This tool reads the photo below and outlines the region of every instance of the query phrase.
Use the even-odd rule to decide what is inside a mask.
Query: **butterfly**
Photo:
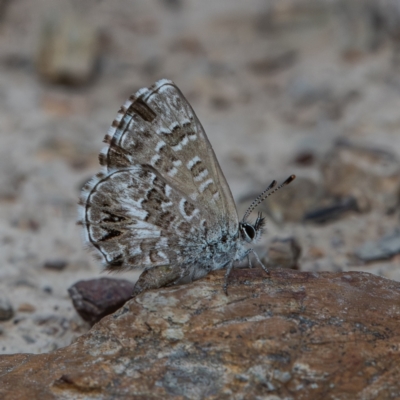
[[[104,140],[107,145],[98,156],[103,169],[84,185],[79,203],[80,223],[83,227],[84,241],[93,249],[107,271],[117,271],[140,268],[144,270],[135,286],[135,295],[145,290],[196,280],[215,270],[226,268],[223,289],[227,295],[228,278],[235,262],[239,262],[253,253],[261,267],[269,273],[252,248],[247,248],[248,244],[256,242],[262,234],[265,221],[260,212],[254,223],[247,222],[249,215],[267,196],[296,179],[293,174],[278,187],[275,180],[252,203],[240,222],[230,189],[204,130],[192,108],[176,85],[171,81],[162,79],[150,87],[141,89],[131,96],[120,109]]]

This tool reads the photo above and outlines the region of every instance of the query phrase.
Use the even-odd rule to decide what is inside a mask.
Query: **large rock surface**
[[[192,284],[146,292],[129,301],[122,309],[100,321],[92,329],[69,346],[47,354],[35,355],[19,354],[0,356],[0,399],[150,399],[154,398],[274,399],[398,399],[400,394],[400,284],[365,273],[308,273],[289,270],[274,270],[268,278],[260,269],[233,270],[228,297],[222,291],[223,270]]]

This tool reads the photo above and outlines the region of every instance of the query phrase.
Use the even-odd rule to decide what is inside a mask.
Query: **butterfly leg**
[[[230,261],[227,267],[226,272],[224,277],[224,281],[223,288],[225,294],[228,295],[227,289],[228,285],[228,279],[231,272],[233,268],[233,261]]]
[[[267,268],[261,261],[258,256],[258,254],[253,250],[255,249],[250,249],[250,251],[255,257],[257,261],[264,271],[268,274],[269,274],[269,270]]]
[[[181,269],[179,265],[172,266],[170,265],[163,266],[159,266],[147,269],[144,270],[140,276],[134,287],[132,298],[143,292],[147,290],[160,288],[171,285],[175,281],[178,279],[181,274]]]
[[[250,268],[254,268],[253,267],[250,257],[250,252],[251,252],[250,250],[247,254],[248,263],[248,267]]]

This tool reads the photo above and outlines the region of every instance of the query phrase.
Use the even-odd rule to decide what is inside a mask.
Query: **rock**
[[[361,97],[359,91],[353,88],[349,87],[342,89],[337,89],[326,84],[317,84],[308,78],[302,77],[296,77],[289,82],[286,88],[285,94],[287,98],[282,108],[282,113],[285,120],[297,126],[309,127],[316,126],[323,121],[332,121],[339,120],[344,114],[347,107]]]
[[[0,168],[2,172],[0,175],[0,200],[7,200],[9,201],[16,200],[19,196],[22,185],[26,180],[27,175],[17,163],[7,154],[5,154],[0,161]],[[1,4],[0,6],[0,12],[1,10]]]
[[[298,269],[298,260],[300,256],[301,252],[301,247],[297,240],[293,236],[288,238],[282,239],[277,238],[272,241],[269,246],[267,256],[265,262],[267,266],[294,269]]]
[[[84,281],[79,281],[68,289],[69,294],[72,300],[74,306],[80,316],[86,321],[93,325],[105,316],[112,313],[124,305],[125,302],[132,297],[134,287],[133,283],[129,281],[109,278],[102,278]]]
[[[61,271],[65,269],[68,264],[69,263],[65,260],[61,259],[52,259],[54,260],[49,260],[45,261],[44,265],[43,265],[45,269],[53,270],[57,271]]]
[[[334,398],[347,399],[396,399],[400,390],[400,350],[398,340],[400,324],[400,283],[366,273],[357,272],[337,273],[312,273],[281,269],[273,270],[268,277],[261,269],[235,269],[231,276],[229,297],[221,289],[224,271],[215,272],[191,284],[148,291],[132,299],[116,313],[105,318],[69,346],[47,354],[32,355],[18,354],[0,356],[0,398],[5,400],[18,399],[136,398],[229,399],[281,398],[304,399]]]
[[[363,261],[368,262],[389,259],[395,255],[400,253],[400,232],[395,232],[395,233],[388,235],[377,241],[371,241],[367,242],[358,248],[355,252],[356,256]]]
[[[368,211],[372,208],[386,212],[393,211],[399,202],[400,184],[400,164],[395,154],[389,151],[360,145],[343,140],[337,142],[335,147],[327,154],[321,167],[325,191],[334,197],[341,198],[346,198],[353,197],[357,202],[357,208],[361,211]]]
[[[303,150],[298,153],[294,158],[294,162],[297,166],[308,167],[314,164],[316,160],[316,158],[315,153],[311,150],[306,149],[308,150]]]
[[[11,319],[14,315],[14,311],[12,307],[12,306],[8,300],[8,299],[0,297],[0,321],[6,321]]]
[[[295,106],[302,107],[309,106],[321,101],[326,101],[332,98],[332,88],[326,85],[322,86],[318,86],[311,80],[306,79],[301,77],[297,77],[289,82],[287,89],[287,93],[289,97]]]
[[[297,51],[293,49],[289,49],[285,50],[280,48],[278,49],[270,49],[267,54],[264,58],[252,61],[248,65],[249,70],[253,73],[257,75],[263,75],[281,71],[290,67],[294,65],[298,57]]]
[[[42,78],[49,82],[73,85],[82,85],[88,83],[94,76],[99,54],[99,33],[95,25],[90,23],[80,14],[75,11],[68,10],[64,7],[60,7],[48,13],[42,24],[40,41],[38,49],[37,62],[37,69]]]
[[[382,39],[382,32],[378,29],[377,18],[377,9],[372,6],[373,0],[366,0],[349,2],[345,0],[335,0],[335,12],[337,27],[336,32],[342,52],[345,56],[353,58],[355,55],[373,50],[379,45]]]
[[[284,221],[290,221],[299,222],[303,220],[306,213],[314,209],[320,205],[324,195],[322,186],[316,183],[312,180],[307,178],[297,177],[295,181],[281,190],[274,194],[265,202],[260,205],[260,209],[268,213],[275,222],[280,223]],[[254,200],[256,196],[252,195]]]
[[[330,204],[324,205],[326,206],[317,207],[314,209],[305,213],[304,217],[304,221],[318,223],[324,223],[338,219],[349,211],[359,211],[358,207],[357,202],[354,198],[350,197],[338,201],[334,201]]]
[[[198,39],[197,37],[191,37],[185,36],[183,37],[178,38],[171,44],[170,48],[171,52],[181,52],[190,54],[194,56],[197,55],[204,55],[205,51],[201,43]]]
[[[352,58],[353,54],[368,52],[377,48],[390,37],[394,43],[394,51],[399,41],[400,33],[399,25],[400,23],[400,10],[398,0],[360,0],[351,2],[344,0],[336,0],[334,3],[336,11],[336,18],[338,38],[343,54]]]
[[[256,22],[256,28],[262,33],[267,33],[279,30],[291,30],[295,27],[307,26],[307,28],[320,25],[328,22],[329,15],[328,13],[329,9],[325,2],[313,0],[304,0],[300,1],[296,0],[287,0],[285,1],[264,2],[264,11],[257,15]]]
[[[20,312],[32,313],[36,311],[36,309],[32,304],[28,303],[21,303],[18,308],[17,311]]]

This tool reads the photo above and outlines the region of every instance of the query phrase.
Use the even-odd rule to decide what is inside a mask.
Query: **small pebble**
[[[27,344],[32,344],[36,342],[36,340],[29,335],[25,334],[23,335],[22,336],[22,337],[25,341]]]
[[[72,300],[74,306],[78,313],[83,319],[91,324],[96,323],[105,316],[114,312],[124,305],[123,304],[132,297],[134,287],[134,283],[124,280],[108,278],[101,278],[84,281],[79,281],[68,289],[69,294]]]
[[[21,303],[19,306],[17,311],[22,312],[32,313],[36,311],[36,309],[32,304],[28,303]]]
[[[274,239],[271,243],[268,250],[267,260],[267,264],[283,268],[294,269],[298,269],[298,260],[300,256],[301,252],[301,247],[297,240],[293,237],[283,239]]]
[[[370,262],[389,259],[394,256],[400,253],[400,232],[396,232],[394,233],[383,237],[377,241],[370,241],[365,243],[357,249],[356,248],[355,254],[358,258],[365,262]]]
[[[10,302],[5,298],[0,298],[0,321],[5,321],[9,320],[14,316],[14,312]]]
[[[53,290],[50,286],[47,286],[43,287],[43,292],[44,292],[48,294],[52,294]]]
[[[57,271],[61,271],[65,269],[68,264],[69,263],[65,260],[59,259],[56,259],[52,260],[47,260],[44,264],[44,268],[47,269]]]

